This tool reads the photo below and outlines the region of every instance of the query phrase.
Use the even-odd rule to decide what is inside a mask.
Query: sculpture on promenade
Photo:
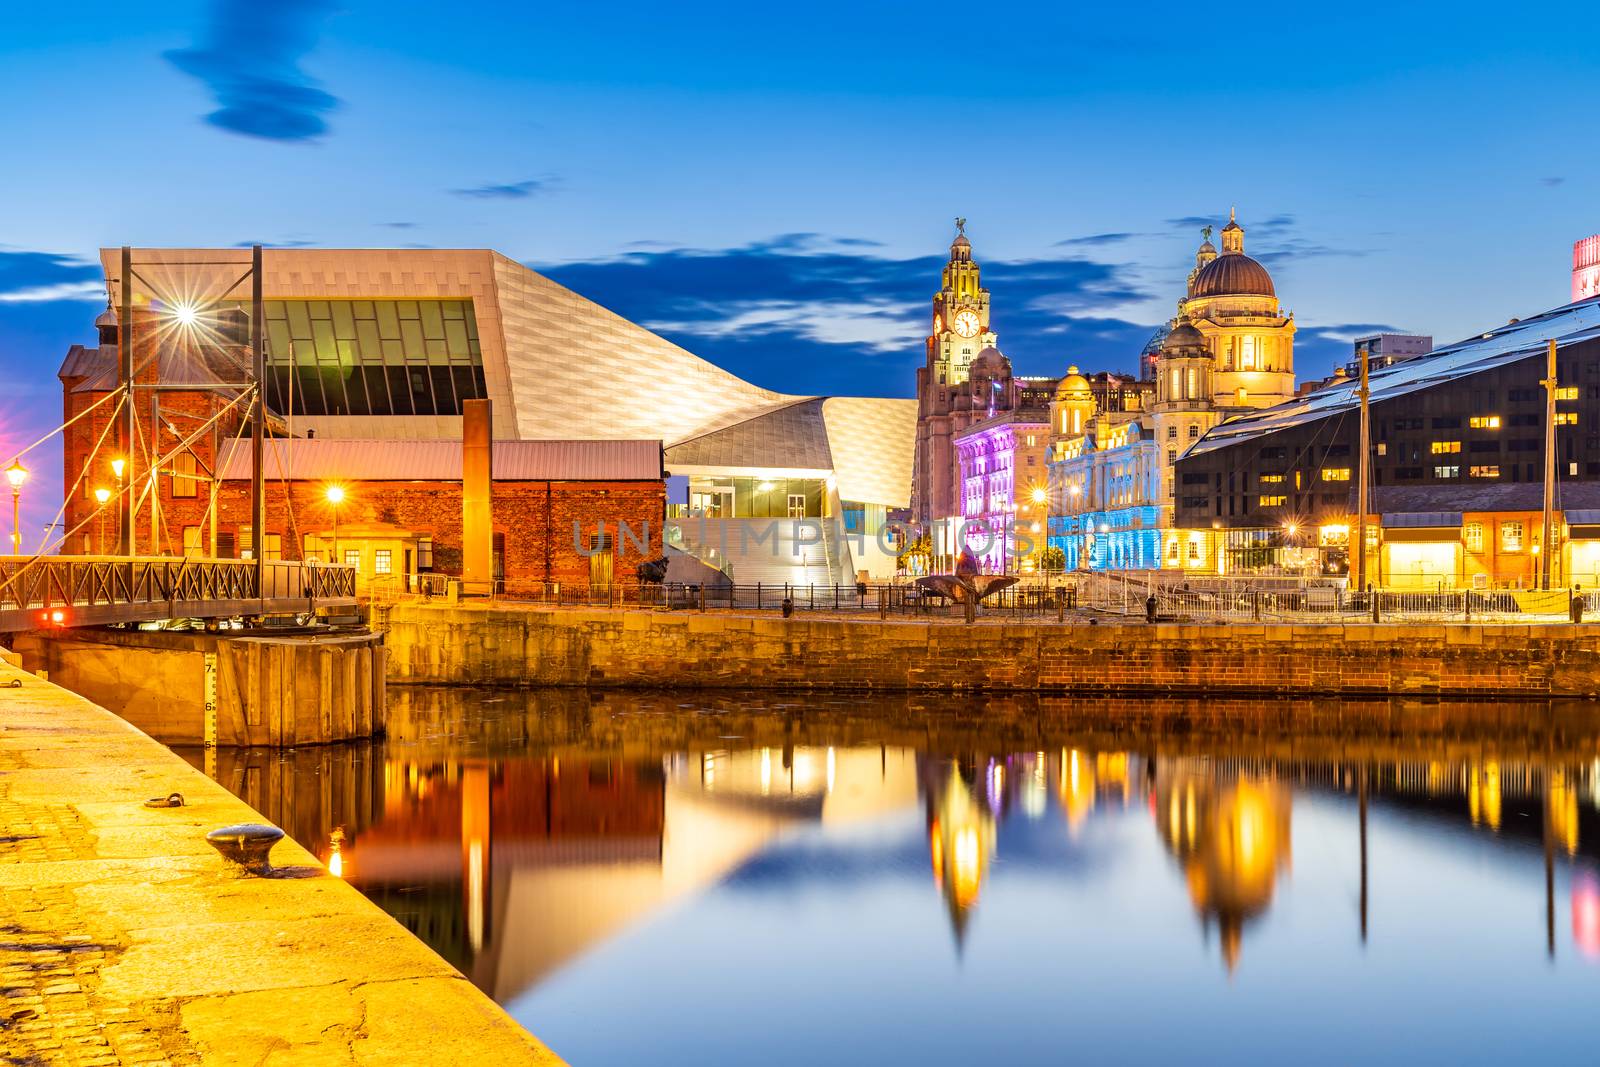
[[[986,575],[979,573],[979,565],[970,548],[964,548],[959,558],[953,575],[930,575],[917,578],[915,584],[924,589],[952,599],[964,607],[966,619],[969,623],[975,619],[976,605],[988,597],[1017,583],[1019,577],[1007,575]]]

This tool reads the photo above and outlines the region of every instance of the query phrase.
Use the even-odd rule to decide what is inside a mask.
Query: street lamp
[[[339,563],[338,548],[338,510],[345,497],[344,489],[337,485],[329,485],[325,491],[325,497],[332,509],[333,519],[333,544],[331,562],[335,564]]]
[[[13,499],[13,515],[12,532],[13,554],[20,554],[20,495],[22,487],[30,472],[20,464],[17,458],[10,467],[6,469],[5,473],[11,487]]]
[[[94,489],[94,494],[99,506],[97,513],[97,531],[98,547],[100,554],[105,555],[104,536],[104,509],[111,496],[110,490],[104,487]]]

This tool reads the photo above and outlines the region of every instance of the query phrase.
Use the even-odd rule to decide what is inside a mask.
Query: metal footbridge
[[[355,607],[355,568],[311,562],[169,557],[54,556],[0,556],[0,634],[39,629],[163,621],[188,618],[207,619],[309,613],[320,609]]]

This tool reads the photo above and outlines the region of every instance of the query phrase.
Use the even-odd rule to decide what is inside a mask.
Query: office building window
[[[1460,441],[1433,441],[1430,446],[1430,452],[1435,455],[1444,454],[1452,454],[1461,452],[1461,445]]]
[[[1322,472],[1322,480],[1327,481],[1331,481],[1346,482],[1350,480],[1351,468],[1325,468]]]
[[[1286,495],[1263,495],[1258,497],[1258,507],[1265,508],[1284,506],[1286,499]]]
[[[1557,426],[1566,425],[1576,425],[1578,422],[1578,413],[1572,411],[1556,412],[1555,422]]]
[[[1575,386],[1559,387],[1556,390],[1556,400],[1574,400],[1578,399],[1578,388]]]
[[[1499,429],[1501,426],[1501,418],[1497,415],[1488,415],[1486,416],[1472,416],[1469,421],[1470,427],[1476,429]]]
[[[1442,479],[1450,479],[1459,477],[1460,468],[1459,465],[1445,465],[1433,467],[1433,476]]]
[[[1498,478],[1500,475],[1500,469],[1498,465],[1474,465],[1470,467],[1469,475],[1474,478]]]
[[[170,495],[175,498],[195,498],[198,494],[198,482],[196,478],[196,464],[194,454],[187,452],[182,452],[173,456],[171,462]]]

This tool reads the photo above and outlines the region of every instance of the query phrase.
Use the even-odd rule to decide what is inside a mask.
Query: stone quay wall
[[[390,682],[402,684],[570,686],[628,688],[689,687],[1277,694],[1404,694],[1479,697],[1581,697],[1600,693],[1600,627],[1564,625],[1323,625],[959,623],[712,613],[543,608],[510,605],[402,603],[375,611],[373,623],[386,632]]]
[[[262,815],[174,753],[104,709],[9,664],[0,662],[0,905],[6,944],[0,951],[9,1024],[0,1035],[0,1060],[10,1063],[331,1064],[558,1064],[562,1062],[450,965],[300,845],[286,838],[272,850],[273,877],[239,877],[205,841],[207,830],[262,819]],[[146,808],[145,799],[176,792],[185,798],[182,808]]]
[[[383,733],[385,694],[383,635],[372,633],[302,635],[256,632],[250,636],[196,632],[87,629],[31,632],[14,636],[14,646],[23,666],[112,711],[156,739],[167,744],[284,747],[371,738]],[[207,664],[215,671],[213,723],[207,724]]]

